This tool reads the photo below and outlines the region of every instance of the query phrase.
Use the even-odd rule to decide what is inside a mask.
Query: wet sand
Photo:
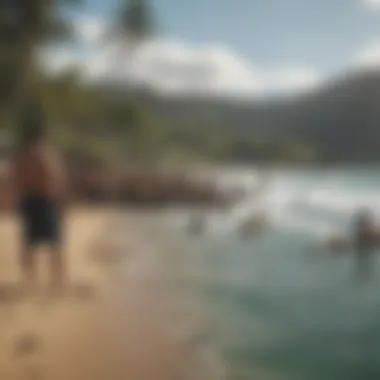
[[[70,276],[67,288],[61,297],[52,297],[46,290],[46,255],[40,254],[40,284],[34,295],[24,296],[19,292],[18,243],[18,227],[14,216],[1,216],[0,222],[0,379],[11,380],[170,380],[197,378],[214,378],[206,373],[194,344],[175,333],[175,324],[186,323],[183,317],[174,317],[180,311],[170,290],[171,285],[165,278],[166,263],[159,263],[159,256],[144,240],[139,227],[133,225],[133,217],[122,221],[118,220],[119,214],[112,210],[88,209],[75,209],[67,216],[66,241],[67,264]]]

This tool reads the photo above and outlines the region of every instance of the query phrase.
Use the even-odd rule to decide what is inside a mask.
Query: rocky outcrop
[[[69,171],[69,194],[72,202],[105,204],[113,202],[127,204],[135,206],[146,206],[193,205],[222,206],[227,204],[229,199],[219,192],[215,184],[188,179],[178,175],[167,175],[142,171],[126,172],[120,172],[102,168],[71,167]],[[0,209],[5,210],[12,207],[12,200],[11,177],[8,170],[2,172],[0,176]]]

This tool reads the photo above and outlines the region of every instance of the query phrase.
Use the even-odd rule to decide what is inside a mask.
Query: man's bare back
[[[15,173],[17,190],[20,196],[31,194],[37,194],[46,196],[57,201],[61,201],[64,194],[64,175],[63,166],[59,159],[58,155],[49,147],[43,143],[39,143],[29,147],[16,158],[15,167]]]
[[[61,247],[61,236],[62,208],[65,192],[65,179],[64,168],[58,156],[49,145],[42,131],[37,130],[30,134],[23,148],[15,159],[14,172],[14,181],[18,207],[22,225],[23,237],[23,246],[21,254],[21,265],[28,284],[35,283],[34,256],[33,252],[36,245],[43,243],[50,245],[52,270],[52,284],[62,283],[63,267]]]

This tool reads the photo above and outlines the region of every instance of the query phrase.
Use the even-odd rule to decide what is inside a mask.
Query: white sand
[[[174,333],[175,327],[172,292],[167,292],[156,262],[157,257],[148,245],[141,245],[141,236],[137,235],[136,226],[118,223],[114,211],[94,209],[76,209],[69,214],[67,222],[67,253],[70,281],[66,294],[57,299],[50,298],[44,288],[46,277],[42,271],[40,287],[34,296],[21,297],[16,292],[19,281],[18,254],[18,233],[16,219],[9,215],[0,218],[0,380],[10,380],[176,380],[190,378],[202,369],[196,358],[197,349],[188,345]],[[46,270],[45,256],[41,254],[41,267]],[[210,378],[209,374],[195,377],[199,379]]]

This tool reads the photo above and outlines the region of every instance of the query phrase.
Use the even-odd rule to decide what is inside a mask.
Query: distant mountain
[[[380,71],[373,70],[351,73],[328,83],[312,93],[296,97],[262,101],[204,97],[177,97],[168,98],[156,96],[148,91],[142,91],[139,96],[159,114],[181,124],[204,127],[210,125],[228,129],[239,133],[282,138],[291,138],[303,140],[316,146],[324,160],[331,161],[365,161],[380,161]]]

